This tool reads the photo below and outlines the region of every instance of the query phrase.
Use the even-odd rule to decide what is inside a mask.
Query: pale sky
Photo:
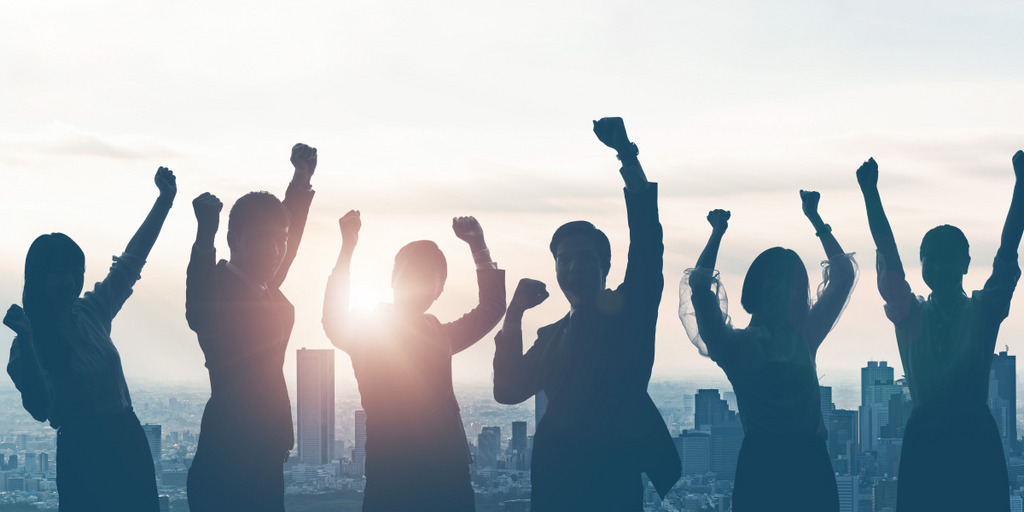
[[[492,2],[426,2],[0,2],[0,208],[7,242],[0,248],[0,303],[20,302],[24,256],[31,241],[42,232],[64,231],[82,245],[87,257],[87,285],[103,277],[112,254],[119,254],[157,196],[151,177],[161,164],[176,171],[179,195],[133,296],[113,324],[128,382],[206,383],[203,355],[183,316],[185,268],[195,227],[190,200],[208,190],[226,202],[218,244],[224,258],[227,207],[246,191],[265,189],[282,195],[290,175],[289,148],[298,140],[320,148],[308,230],[284,290],[298,310],[290,349],[331,347],[318,324],[323,288],[341,242],[335,220],[350,208],[363,211],[363,231],[353,266],[360,297],[388,299],[391,261],[398,247],[414,239],[435,239],[448,256],[451,274],[444,294],[432,311],[444,321],[472,308],[477,293],[469,250],[450,231],[451,216],[474,215],[482,222],[493,256],[506,271],[510,295],[521,276],[542,279],[553,293],[546,304],[526,314],[528,332],[563,315],[568,306],[558,289],[547,244],[554,229],[566,220],[587,219],[606,231],[614,244],[610,285],[620,282],[628,243],[617,160],[591,133],[591,119],[622,116],[650,179],[661,183],[661,214],[666,236],[666,287],[660,314],[655,379],[723,379],[721,371],[689,343],[676,315],[678,280],[694,262],[710,231],[703,217],[714,207],[734,213],[719,259],[737,326],[747,324],[738,299],[746,267],[761,250],[780,244],[798,251],[817,284],[822,250],[800,210],[798,188],[822,191],[821,212],[846,250],[857,252],[862,277],[847,311],[818,354],[822,385],[854,383],[865,360],[882,358],[899,367],[894,337],[874,287],[874,255],[853,171],[871,155],[881,164],[880,188],[915,292],[925,293],[916,252],[924,231],[942,222],[960,226],[970,239],[973,262],[965,287],[980,288],[988,275],[1013,184],[1010,156],[1024,145],[1023,3],[1015,2]],[[457,381],[489,381],[493,346],[490,336],[454,359]],[[1017,299],[997,344],[1024,351],[1024,306]],[[339,385],[355,385],[346,354],[337,353]],[[290,350],[284,373],[294,382],[294,350]],[[14,335],[4,328],[0,344],[6,346]]]

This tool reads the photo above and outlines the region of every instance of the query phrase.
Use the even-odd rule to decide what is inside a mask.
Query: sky
[[[590,220],[609,235],[613,249],[610,284],[621,282],[628,240],[617,160],[591,133],[591,119],[622,116],[649,178],[660,183],[660,211],[665,233],[665,289],[659,319],[655,379],[724,380],[722,372],[690,344],[676,315],[679,278],[694,263],[710,232],[704,215],[715,207],[733,211],[719,260],[735,326],[747,324],[738,300],[745,270],[760,251],[778,244],[798,251],[816,284],[824,254],[800,208],[799,188],[821,191],[820,212],[846,250],[856,253],[862,274],[848,309],[817,355],[822,385],[854,385],[866,360],[886,360],[900,369],[894,336],[874,287],[874,254],[854,171],[872,155],[880,164],[880,188],[914,291],[926,295],[916,255],[921,236],[936,224],[961,226],[971,242],[972,265],[964,287],[979,289],[989,274],[1014,180],[1010,157],[1024,146],[1023,4],[1016,2],[726,2],[508,1],[414,1],[0,2],[0,211],[6,243],[0,246],[0,304],[20,303],[25,251],[37,235],[60,230],[78,241],[87,255],[86,283],[102,279],[112,255],[120,253],[158,195],[152,177],[161,164],[176,171],[179,194],[133,295],[115,321],[113,334],[129,383],[207,384],[203,355],[184,320],[184,275],[196,224],[189,201],[207,190],[226,204],[218,239],[219,257],[226,257],[226,207],[248,190],[267,190],[282,195],[290,177],[289,148],[299,140],[319,148],[316,194],[298,257],[283,289],[298,310],[284,375],[294,383],[294,348],[331,348],[319,324],[323,288],[341,243],[336,220],[349,209],[361,209],[364,227],[353,263],[356,302],[389,300],[391,263],[398,248],[415,239],[434,239],[449,258],[449,283],[431,312],[443,320],[456,318],[476,303],[474,271],[468,248],[451,233],[451,217],[472,214],[480,220],[493,256],[507,274],[509,295],[522,276],[544,280],[553,296],[524,319],[526,333],[560,318],[569,307],[556,285],[548,241],[556,226],[576,218]],[[454,359],[457,382],[489,382],[494,344],[490,335]],[[1016,300],[997,344],[1024,351],[1024,305]],[[337,353],[339,386],[355,385],[347,355]],[[8,345],[14,333],[2,330],[0,345]]]

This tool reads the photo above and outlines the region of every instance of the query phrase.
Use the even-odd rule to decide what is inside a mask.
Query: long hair
[[[69,340],[58,340],[52,325],[57,309],[66,305],[53,303],[46,295],[45,284],[48,274],[54,269],[69,269],[75,272],[77,278],[75,298],[81,293],[83,287],[85,264],[85,256],[80,247],[69,237],[62,233],[51,233],[37,237],[30,246],[26,258],[22,305],[33,327],[33,333],[41,362],[48,368],[53,368],[57,361],[66,359],[67,353],[58,348]]]
[[[809,283],[805,266],[800,258],[794,251],[780,247],[773,247],[761,253],[752,263],[745,277],[741,297],[741,305],[751,315],[760,314],[776,320],[785,320],[794,325],[801,323],[807,316],[809,309]]]

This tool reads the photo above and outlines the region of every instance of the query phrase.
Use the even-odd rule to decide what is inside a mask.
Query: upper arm
[[[836,323],[848,302],[855,284],[857,272],[855,262],[851,255],[842,254],[835,256],[828,261],[823,271],[823,282],[820,288],[818,299],[810,309],[803,325],[802,333],[805,341],[813,354]]]
[[[986,310],[998,320],[1002,320],[1008,316],[1010,302],[1021,273],[1016,254],[1005,254],[1000,250],[996,255],[993,265],[993,272],[983,288],[983,297],[986,304]]]
[[[497,402],[504,404],[518,404],[528,399],[541,390],[541,373],[540,356],[542,351],[540,339],[524,354],[522,350],[522,331],[507,332],[503,329],[495,336],[496,348],[493,365],[494,373],[494,397]]]
[[[660,302],[664,286],[663,267],[663,231],[659,220],[657,202],[657,183],[650,183],[647,189],[642,192],[625,191],[630,241],[625,277],[620,290],[630,298],[642,297],[650,301]]]
[[[347,352],[350,347],[350,340],[352,336],[350,325],[351,316],[349,307],[350,293],[350,278],[348,272],[334,272],[328,279],[324,300],[322,316],[322,323],[325,333],[334,346]]]
[[[291,181],[286,191],[285,198],[282,203],[289,213],[287,252],[275,275],[267,284],[272,288],[279,288],[285,279],[294,260],[303,235],[312,199],[315,193],[312,189],[306,188]]]
[[[196,332],[215,324],[220,314],[218,283],[216,277],[216,249],[203,249],[193,246],[186,274],[186,319],[190,328]]]
[[[84,294],[83,299],[98,315],[102,319],[109,333],[110,322],[116,315],[132,292],[133,285],[140,278],[140,274],[144,261],[133,255],[126,253],[119,257],[113,257],[113,262],[108,273],[102,281],[96,283],[92,290]]]
[[[902,265],[897,265],[899,269],[890,269],[887,260],[895,258],[898,263],[898,255],[887,255],[878,250],[876,254],[877,286],[881,296],[885,302],[884,308],[886,315],[893,324],[899,323],[909,315],[916,301],[915,297],[902,269]]]
[[[452,354],[457,353],[471,346],[482,338],[496,326],[504,314],[506,305],[505,279],[503,270],[485,269],[477,271],[478,279],[478,305],[472,310],[458,319],[442,325],[442,331],[451,344]]]

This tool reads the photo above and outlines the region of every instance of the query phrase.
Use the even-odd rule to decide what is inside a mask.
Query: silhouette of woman
[[[176,192],[175,177],[169,169],[160,166],[154,178],[160,194],[150,212],[119,258],[115,257],[107,277],[82,296],[85,264],[83,250],[70,238],[62,233],[42,234],[31,244],[26,258],[23,309],[17,305],[10,306],[3,323],[16,332],[7,370],[22,397],[24,408],[38,421],[48,421],[57,431],[57,481],[60,512],[121,511],[159,511],[153,461],[145,434],[133,411],[118,352],[110,338],[111,321],[127,300],[172,204]]]
[[[877,186],[878,166],[871,158],[855,172],[865,201],[870,229],[877,249],[878,290],[885,302],[885,314],[894,325],[897,342],[914,406],[905,429],[898,475],[897,511],[940,510],[1009,510],[1008,477],[998,429],[986,404],[990,369],[999,325],[1008,314],[1010,301],[1020,273],[1016,252],[1024,229],[1024,152],[1019,151],[1012,157],[1016,181],[991,275],[983,289],[966,296],[962,281],[970,262],[968,241],[960,230],[950,225],[937,226],[924,235],[920,249],[923,280],[932,292],[927,299],[913,294],[907,281],[890,224],[883,209]]]
[[[800,191],[804,213],[811,222],[828,257],[816,301],[810,306],[807,271],[796,252],[776,246],[763,252],[751,264],[744,281],[740,303],[752,317],[747,329],[732,328],[727,314],[725,294],[713,266],[731,213],[716,209],[707,215],[714,230],[694,269],[687,270],[680,284],[680,317],[692,342],[724,370],[734,389],[745,435],[737,463],[733,501],[734,511],[762,510],[823,511],[838,510],[838,494],[834,475],[825,444],[826,432],[822,417],[815,362],[816,351],[844,309],[856,280],[856,263],[843,250],[817,212],[819,193]]]

